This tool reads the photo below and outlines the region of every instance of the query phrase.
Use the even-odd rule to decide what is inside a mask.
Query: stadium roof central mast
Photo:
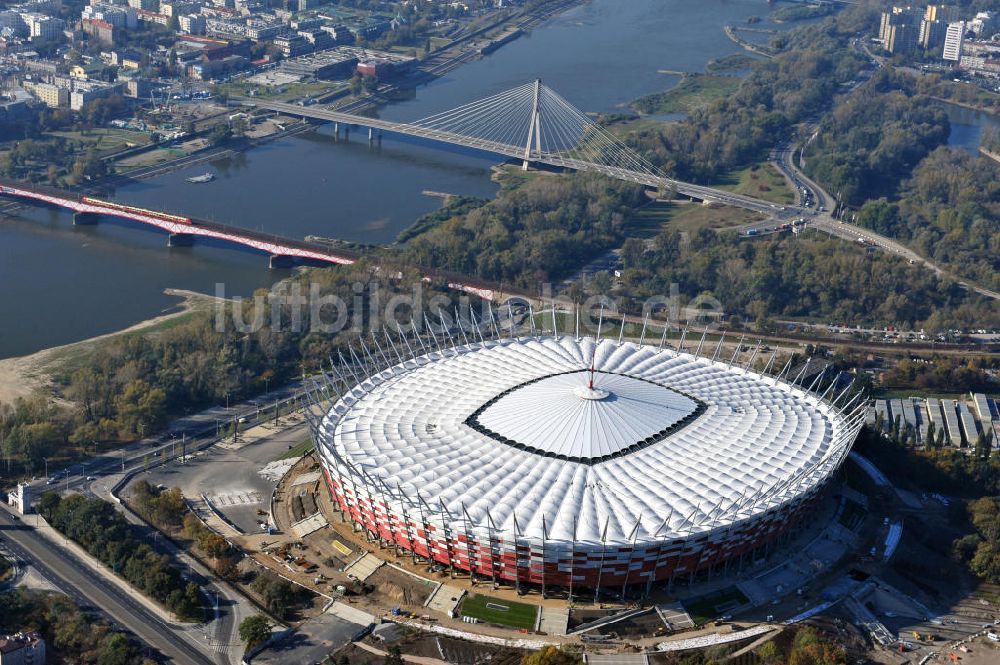
[[[578,386],[573,392],[582,399],[598,401],[607,398],[611,393],[606,390],[598,389],[594,387],[594,380],[596,372],[596,354],[598,344],[594,344],[590,365],[588,371],[588,382],[586,386]]]

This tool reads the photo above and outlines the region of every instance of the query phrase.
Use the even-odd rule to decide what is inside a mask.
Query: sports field
[[[463,601],[461,612],[463,616],[474,617],[484,622],[519,628],[534,629],[538,608],[529,604],[498,599],[493,597],[475,594],[468,597]]]

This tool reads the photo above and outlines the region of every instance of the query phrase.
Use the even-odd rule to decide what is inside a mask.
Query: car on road
[[[88,481],[95,481],[96,479],[96,477],[92,476],[87,476],[86,479]]]

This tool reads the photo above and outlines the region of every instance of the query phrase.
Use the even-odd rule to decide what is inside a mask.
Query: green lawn
[[[100,150],[120,149],[125,148],[127,144],[144,145],[149,143],[149,137],[146,133],[114,128],[97,128],[84,131],[50,131],[47,135],[60,137],[75,141],[79,141],[90,147]]]
[[[728,613],[740,606],[750,602],[748,598],[736,587],[732,586],[693,601],[684,601],[683,605],[697,627]]]
[[[759,198],[777,203],[786,204],[793,204],[796,196],[782,175],[769,163],[764,163],[728,173],[721,177],[713,186],[739,194]]]
[[[462,615],[476,618],[485,622],[530,630],[534,628],[538,610],[537,606],[524,603],[503,600],[488,596],[476,594],[468,596],[463,602],[461,610]]]
[[[286,459],[302,457],[313,449],[314,445],[311,437],[308,437],[282,454],[276,459]]]
[[[671,202],[654,202],[636,211],[627,222],[626,231],[629,236],[643,238],[651,238],[664,228],[690,233],[706,228],[713,230],[719,230],[738,227],[743,225],[762,221],[764,217],[750,211],[721,206],[706,206],[699,203],[673,201]]]
[[[635,101],[633,105],[635,109],[644,114],[659,113],[687,113],[706,106],[733,93],[740,84],[742,77],[713,74],[704,74],[695,73],[684,75],[676,86],[665,92],[645,96]]]

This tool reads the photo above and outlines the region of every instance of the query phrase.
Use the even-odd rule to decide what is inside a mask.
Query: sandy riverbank
[[[77,354],[91,350],[103,341],[122,335],[147,331],[153,332],[155,328],[185,316],[194,311],[208,308],[216,301],[216,297],[190,291],[175,289],[166,289],[165,294],[180,298],[177,309],[137,323],[124,329],[61,346],[45,349],[29,355],[4,359],[0,359],[0,404],[10,404],[18,398],[27,397],[37,392],[51,393],[52,388],[52,376],[62,361]]]

